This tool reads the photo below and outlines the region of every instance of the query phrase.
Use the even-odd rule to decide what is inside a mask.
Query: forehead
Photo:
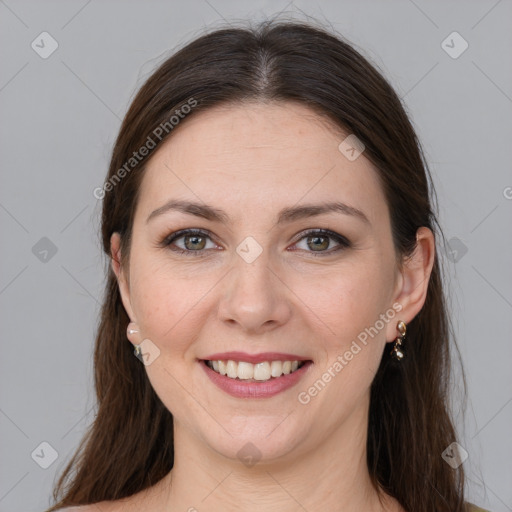
[[[182,122],[156,152],[147,164],[142,184],[139,207],[144,214],[173,198],[201,201],[219,206],[236,216],[249,212],[254,216],[254,209],[276,211],[300,202],[341,201],[365,211],[370,220],[387,216],[387,208],[376,170],[363,154],[351,162],[337,147],[349,135],[331,122],[305,106],[290,102],[280,103],[250,103],[216,107],[197,113]]]

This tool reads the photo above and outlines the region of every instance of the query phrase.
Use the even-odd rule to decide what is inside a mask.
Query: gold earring
[[[393,347],[391,351],[391,355],[398,361],[400,361],[404,358],[404,354],[402,348],[402,342],[404,341],[406,333],[406,324],[402,321],[398,321],[397,328],[400,334],[395,339]]]
[[[132,343],[134,347],[134,354],[138,359],[142,361],[142,355],[141,348],[140,344],[135,343],[140,339],[139,325],[134,322],[129,322],[127,329],[127,337]]]
[[[141,348],[140,345],[135,345],[134,348],[134,352],[133,352],[136,357],[141,361],[143,361],[142,356]]]

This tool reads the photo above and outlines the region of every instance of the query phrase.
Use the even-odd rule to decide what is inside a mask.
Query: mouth
[[[300,359],[287,356],[277,360],[275,355],[264,359],[264,355],[258,357],[254,356],[250,357],[246,355],[236,358],[237,354],[232,353],[230,358],[217,356],[213,356],[209,359],[198,360],[212,383],[223,391],[236,398],[269,398],[294,386],[299,382],[313,364],[313,360]],[[242,359],[253,359],[253,363]]]
[[[204,360],[206,365],[215,372],[231,379],[237,379],[242,381],[257,382],[265,382],[274,379],[279,378],[284,375],[288,375],[296,371],[304,365],[307,361],[288,360],[284,361],[278,360],[260,362],[255,364],[245,361],[223,360]]]

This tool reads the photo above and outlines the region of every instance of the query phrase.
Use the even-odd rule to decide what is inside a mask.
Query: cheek
[[[311,401],[316,404],[313,408],[316,414],[334,428],[344,418],[360,404],[362,404],[379,366],[385,345],[386,325],[396,315],[388,303],[390,285],[383,268],[363,265],[332,279],[322,301],[317,295],[316,308],[323,308],[326,312],[322,318],[329,327],[323,339],[325,357],[321,360],[315,373],[308,382],[300,391],[311,397]],[[383,322],[381,314],[388,319]]]
[[[326,358],[322,360],[318,371],[329,390],[319,401],[318,405],[323,402],[327,404],[334,400],[339,403],[339,414],[344,414],[358,403],[369,387],[379,366],[386,340],[386,325],[395,318],[395,311],[390,309],[389,299],[392,291],[392,270],[376,257],[370,262],[361,260],[337,275],[333,275],[328,288],[323,296],[317,295],[317,308],[327,312],[323,318],[325,322],[330,328],[323,340]]]
[[[343,344],[356,338],[358,334],[373,325],[389,307],[389,300],[392,289],[391,271],[377,261],[367,262],[362,261],[329,276],[328,287],[321,292],[316,291],[312,297],[317,311],[325,311],[327,319],[326,323],[333,326],[332,329]]]
[[[138,272],[134,276],[131,292],[133,305],[143,337],[150,339],[167,353],[172,352],[174,355],[179,352],[183,352],[193,334],[194,324],[194,307],[211,287],[202,280],[196,281],[190,276],[186,279],[177,279],[172,271],[164,265],[155,265],[149,264],[141,260],[136,267]]]

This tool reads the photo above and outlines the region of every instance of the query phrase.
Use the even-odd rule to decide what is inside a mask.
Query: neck
[[[364,510],[368,512],[379,512],[396,509],[397,504],[387,496],[380,495],[372,485],[366,464],[367,409],[352,414],[343,425],[329,435],[314,449],[293,460],[260,462],[250,467],[244,466],[240,461],[228,459],[213,451],[179,423],[175,421],[175,464],[170,474],[155,486],[158,490],[157,500],[162,509],[196,512],[207,510],[212,512],[242,509],[246,512],[258,512],[270,508],[286,512],[301,510],[318,510],[319,506],[323,509],[335,511],[354,512]]]

